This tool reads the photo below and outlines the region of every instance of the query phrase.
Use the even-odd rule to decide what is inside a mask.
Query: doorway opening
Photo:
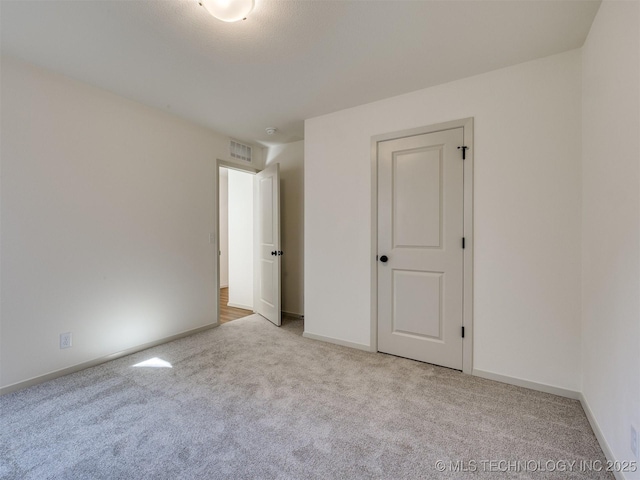
[[[221,167],[219,168],[219,254],[220,286],[219,301],[220,309],[219,320],[220,324],[248,316],[254,312],[253,298],[254,294],[254,197],[253,174],[239,170]]]

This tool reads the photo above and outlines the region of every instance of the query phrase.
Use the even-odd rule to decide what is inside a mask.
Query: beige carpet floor
[[[455,371],[391,356],[359,351],[302,338],[302,321],[289,321],[280,329],[255,315],[213,329],[11,394],[0,397],[0,477],[4,479],[352,479],[510,478],[543,479],[613,478],[597,470],[598,462],[606,462],[579,402],[462,374]],[[132,366],[154,358],[170,363],[171,368]]]

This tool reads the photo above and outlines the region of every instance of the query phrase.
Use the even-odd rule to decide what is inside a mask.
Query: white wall
[[[214,200],[217,190],[213,182],[216,157],[229,161],[228,138],[158,110],[148,108],[105,91],[3,56],[1,76],[1,205],[2,231],[0,383],[6,386],[215,322],[216,300],[216,246],[209,243],[209,235],[214,231]],[[73,348],[59,350],[59,333],[73,332]]]
[[[228,170],[228,194],[229,216],[228,226],[229,238],[229,305],[231,306],[253,310],[253,294],[254,252],[253,247],[254,243],[253,181],[255,177],[251,174],[234,170]]]
[[[224,168],[220,168],[219,173],[219,231],[220,269],[220,288],[228,287],[229,277],[229,260],[228,247],[229,243],[228,222],[228,169]]]
[[[299,141],[278,146],[270,147],[267,152],[266,166],[276,163],[280,163],[281,248],[285,253],[282,257],[282,308],[284,312],[300,315],[304,315],[304,141]]]
[[[583,394],[616,460],[634,460],[630,448],[630,426],[633,422],[640,435],[640,164],[640,66],[640,3],[603,1],[582,51],[583,73],[582,151],[583,155],[583,207],[582,226],[583,248],[583,280],[582,284],[583,336],[582,356],[583,368]],[[640,478],[639,473],[628,474],[626,478]]]
[[[475,152],[474,369],[578,391],[580,387],[580,132],[581,108],[580,77],[580,51],[572,51],[493,72],[307,120],[305,132],[305,332],[369,347],[371,330],[371,270],[376,252],[372,251],[371,136],[469,117],[475,117]]]

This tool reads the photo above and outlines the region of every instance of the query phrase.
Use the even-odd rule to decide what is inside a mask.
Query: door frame
[[[220,185],[219,181],[220,177],[220,168],[224,168],[241,171],[255,175],[259,170],[253,167],[243,165],[223,160],[217,158],[215,163],[214,176],[215,195],[213,200],[214,210],[214,221],[215,233],[213,234],[215,241],[214,247],[218,254],[214,256],[215,260],[215,265],[216,311],[216,326],[220,326],[220,210]],[[210,236],[210,244],[213,243]]]
[[[473,254],[474,247],[473,223],[473,180],[474,140],[473,135],[474,117],[462,119],[405,130],[392,132],[371,137],[371,193],[371,212],[371,277],[371,338],[370,343],[372,351],[378,351],[378,259],[378,143],[380,142],[457,128],[463,128],[463,142],[467,147],[464,165],[463,183],[464,227],[465,247],[463,251],[463,325],[465,329],[465,336],[463,340],[463,373],[472,374],[473,366]]]

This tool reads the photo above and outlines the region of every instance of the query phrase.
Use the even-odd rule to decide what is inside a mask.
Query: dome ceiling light
[[[213,16],[220,20],[227,22],[235,22],[241,20],[245,20],[247,15],[254,9],[255,0],[199,0],[199,4],[205,8]]]

